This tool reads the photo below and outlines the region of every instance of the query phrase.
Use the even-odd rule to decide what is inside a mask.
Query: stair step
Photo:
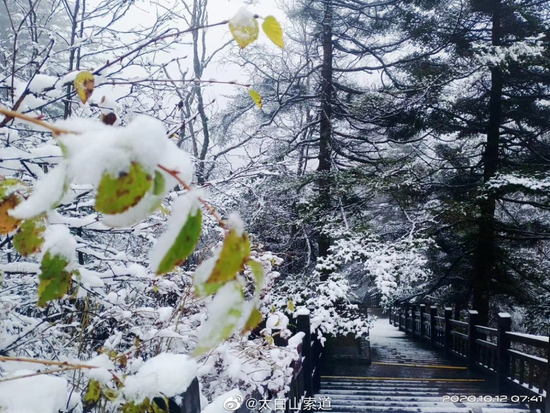
[[[415,391],[433,390],[435,386],[429,386],[426,384],[414,384],[414,385],[407,383],[401,386],[395,383],[385,383],[381,382],[365,383],[350,383],[346,382],[344,383],[324,383],[320,386],[325,389],[346,389],[350,390],[373,389],[401,389],[406,388]],[[474,390],[477,389],[490,389],[490,386],[483,386],[463,385],[452,383],[447,384],[449,385],[441,385],[436,387],[444,389],[448,392],[451,392],[455,390],[462,391],[466,391],[470,389]]]
[[[352,400],[348,401],[344,400],[331,400],[331,408],[343,408],[347,409],[352,408],[362,408],[368,406],[377,408],[381,406],[384,407],[416,407],[420,408],[427,407],[464,407],[480,409],[481,408],[490,408],[494,409],[501,408],[528,409],[527,406],[519,405],[510,405],[502,403],[457,403],[443,402],[441,398],[431,400],[421,399],[412,399],[399,401],[394,399],[390,400],[378,400],[370,401]]]
[[[451,395],[459,393],[450,392],[440,389],[428,389],[416,392],[411,390],[389,389],[361,389],[357,390],[339,389],[336,388],[332,389],[322,389],[318,394],[325,395],[337,394],[346,395],[362,395],[364,396],[373,395],[404,396],[417,396],[421,394],[428,396],[439,396],[447,394]],[[484,395],[488,394],[482,390],[468,391],[468,395]]]

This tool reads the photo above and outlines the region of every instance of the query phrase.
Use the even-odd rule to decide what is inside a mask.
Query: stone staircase
[[[320,393],[315,396],[318,402],[316,410],[310,410],[319,413],[328,411],[344,413],[357,413],[361,412],[376,413],[392,412],[397,413],[526,413],[533,412],[526,404],[514,403],[503,396],[499,396],[495,384],[481,375],[469,371],[460,361],[449,359],[406,337],[404,333],[389,325],[387,318],[380,318],[370,333],[372,364],[367,366],[356,363],[329,363],[323,364]],[[323,409],[319,407],[324,399]]]
[[[483,382],[471,381],[429,380],[395,379],[355,377],[323,377],[321,384],[321,390],[317,397],[319,401],[325,399],[325,406],[323,410],[313,410],[318,412],[328,411],[346,413],[366,412],[371,413],[385,412],[406,413],[530,413],[528,406],[522,404],[502,402],[498,400],[489,401],[493,394],[490,387]],[[461,401],[451,402],[451,396],[464,396],[468,398]]]

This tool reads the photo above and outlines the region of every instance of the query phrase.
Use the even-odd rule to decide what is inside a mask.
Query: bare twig
[[[8,109],[0,108],[0,113],[12,119],[17,118],[42,127],[49,130],[56,135],[69,134],[78,134],[78,132],[71,131],[60,128],[43,121],[35,117],[30,116],[14,111]]]

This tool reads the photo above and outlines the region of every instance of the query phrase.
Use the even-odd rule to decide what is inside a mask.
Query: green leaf
[[[272,42],[281,48],[284,48],[283,33],[281,26],[275,17],[271,16],[267,16],[264,20],[262,27],[264,32]]]
[[[150,403],[150,407],[151,407],[153,413],[167,413],[169,408],[169,400],[167,397],[163,396],[162,398],[167,409],[168,410],[165,410],[159,406],[155,400],[155,399]]]
[[[263,108],[263,103],[261,95],[257,92],[255,90],[249,89],[249,93],[251,97],[257,106],[261,109]]]
[[[13,244],[15,248],[21,255],[26,257],[32,254],[39,252],[44,241],[43,234],[46,228],[46,223],[43,217],[27,220],[21,225],[13,239]]]
[[[104,174],[98,188],[96,199],[95,209],[99,212],[111,215],[122,213],[139,203],[151,188],[153,184],[151,175],[138,163],[133,162],[128,172],[120,174],[120,177],[113,177],[109,174]]]
[[[107,387],[106,386],[103,390],[103,394],[107,400],[114,402],[118,397],[118,393],[114,390],[111,389]]]
[[[90,380],[88,384],[86,392],[83,399],[84,411],[89,411],[95,407],[99,401],[102,392],[100,383],[95,380]]]
[[[263,266],[260,262],[250,259],[247,263],[255,277],[255,281],[256,293],[260,293],[262,286],[263,288],[264,276],[264,270]]]
[[[255,307],[252,311],[252,312],[247,321],[242,331],[242,334],[247,333],[245,332],[251,331],[263,320],[263,316],[259,310]]]
[[[251,16],[248,20],[244,21],[244,19],[238,19],[238,23],[234,18],[229,21],[229,28],[234,38],[242,49],[243,49],[253,42],[258,39],[259,35],[259,25],[256,19]]]
[[[41,273],[39,277],[40,282],[38,288],[38,306],[45,307],[49,301],[62,298],[68,291],[70,287],[72,274],[66,269],[68,263],[67,259],[59,255],[53,255],[48,251],[44,256],[41,263]]]
[[[7,197],[13,193],[19,190],[23,190],[27,191],[29,189],[27,185],[22,181],[15,179],[10,178],[6,179],[0,180],[0,200]]]
[[[168,273],[176,266],[181,265],[192,253],[199,239],[201,233],[202,215],[200,208],[196,208],[196,211],[194,215],[189,215],[183,227],[179,233],[174,243],[161,262],[155,273],[159,275]]]
[[[163,194],[165,190],[166,184],[165,178],[164,177],[159,171],[155,171],[155,174],[153,186],[153,194],[157,196],[159,196]]]
[[[197,277],[196,272],[194,278],[196,290],[196,294],[200,297],[215,293],[221,286],[228,282],[236,279],[238,273],[243,270],[245,264],[248,260],[250,255],[250,241],[248,235],[244,232],[240,237],[235,230],[230,230],[225,237],[222,249],[213,269],[205,282]]]

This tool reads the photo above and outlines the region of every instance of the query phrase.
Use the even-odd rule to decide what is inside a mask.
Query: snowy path
[[[497,401],[489,401],[491,395],[497,395],[495,384],[476,373],[468,372],[465,366],[434,351],[407,336],[396,328],[390,325],[387,318],[379,318],[370,333],[372,364],[365,366],[349,363],[343,364],[327,363],[322,377],[321,390],[319,396],[331,398],[332,411],[346,413],[363,412],[424,413],[529,413],[527,406],[504,403]],[[455,398],[463,395],[461,401]],[[450,400],[451,395],[456,399]]]

